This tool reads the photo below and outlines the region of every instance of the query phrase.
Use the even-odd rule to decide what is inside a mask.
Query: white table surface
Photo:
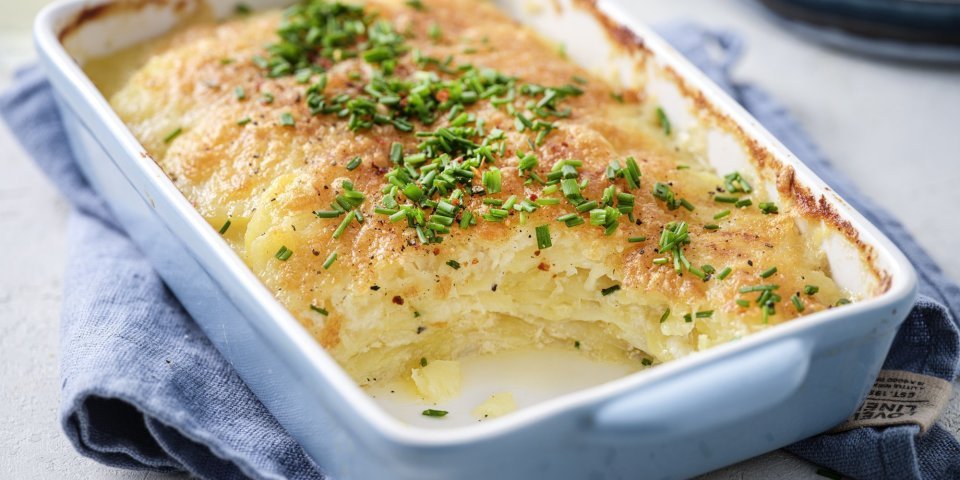
[[[735,30],[743,36],[749,48],[736,73],[741,78],[763,86],[785,103],[842,172],[855,180],[861,189],[897,215],[954,280],[960,279],[960,223],[956,222],[960,191],[960,70],[871,60],[812,45],[776,28],[758,8],[743,0],[621,1],[642,20],[652,23],[684,16],[711,26]],[[67,205],[15,143],[6,127],[0,124],[0,373],[0,478],[168,478],[162,475],[108,468],[75,454],[58,427],[58,318],[61,307]],[[31,58],[28,27],[30,18],[42,0],[19,2],[4,0],[5,15],[0,20],[0,87],[9,84],[12,67]],[[709,479],[821,478],[814,473],[817,467],[784,452],[774,452],[704,476]],[[960,429],[960,397],[955,393],[946,416],[946,426],[956,435]]]

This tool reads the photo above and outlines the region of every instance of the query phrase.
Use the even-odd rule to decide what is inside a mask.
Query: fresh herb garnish
[[[164,144],[165,143],[169,143],[181,134],[183,130],[182,127],[178,127],[166,135],[163,139]]]
[[[795,307],[798,312],[803,312],[805,307],[800,298],[798,294],[795,294],[790,297],[791,301]]]
[[[277,253],[275,255],[276,258],[281,261],[286,261],[293,255],[293,251],[289,249],[285,246],[281,246]]]
[[[328,256],[322,265],[323,269],[329,269],[337,259],[338,255],[336,251],[334,251]]]
[[[656,114],[658,122],[664,133],[664,135],[669,136],[671,133],[671,125],[670,121],[662,107],[657,107]]]
[[[621,289],[621,285],[617,284],[608,287],[601,290],[601,294],[604,296],[607,296]]]
[[[352,159],[346,164],[346,170],[351,171],[355,169],[361,165],[362,161],[361,156],[357,156]]]
[[[552,246],[552,242],[550,233],[549,229],[549,225],[545,224],[536,227],[535,229],[537,245],[538,249],[542,250],[548,248]]]
[[[732,271],[731,267],[726,267],[718,273],[717,276],[718,279],[721,280],[725,279]]]

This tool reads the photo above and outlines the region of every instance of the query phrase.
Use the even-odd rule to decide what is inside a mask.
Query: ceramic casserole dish
[[[851,208],[738,105],[655,34],[623,13],[613,2],[573,0],[496,0],[497,6],[548,39],[563,43],[570,60],[659,101],[679,134],[696,130],[705,134],[707,160],[717,171],[746,170],[773,198],[786,192],[816,215],[799,229],[830,231],[822,245],[834,280],[859,300],[851,304],[819,312],[660,366],[582,388],[546,388],[537,401],[495,421],[427,424],[361,389],[290,315],[168,179],[110,107],[80,66],[86,61],[163,34],[202,8],[223,19],[236,8],[233,0],[133,0],[125,2],[63,0],[45,9],[36,21],[35,38],[40,56],[55,89],[71,144],[84,173],[195,320],[269,410],[326,472],[337,478],[469,479],[496,478],[686,478],[792,443],[841,423],[865,397],[916,294],[915,272],[900,251],[871,224]],[[254,9],[282,6],[290,2],[264,0],[247,2]]]

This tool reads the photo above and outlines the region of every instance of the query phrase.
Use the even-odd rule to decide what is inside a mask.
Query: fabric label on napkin
[[[882,427],[894,425],[915,424],[920,426],[922,433],[932,426],[944,409],[949,400],[952,387],[950,383],[937,377],[929,376],[898,370],[881,370],[877,379],[867,397],[854,414],[845,422],[832,430],[832,434],[863,427]]]

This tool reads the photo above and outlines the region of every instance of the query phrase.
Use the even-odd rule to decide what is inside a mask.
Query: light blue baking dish
[[[519,20],[550,38],[561,39],[579,33],[566,50],[573,60],[642,89],[666,108],[679,134],[701,132],[707,137],[709,161],[719,169],[748,171],[769,189],[777,176],[786,174],[847,233],[831,230],[823,244],[837,281],[867,299],[815,314],[673,362],[531,405],[494,421],[438,429],[419,426],[390,414],[357,386],[275,299],[169,181],[119,119],[79,66],[85,59],[161,34],[197,8],[198,1],[136,1],[123,8],[84,0],[64,0],[45,9],[36,20],[35,39],[43,63],[56,90],[71,144],[85,173],[179,299],[263,403],[316,460],[336,478],[378,479],[601,478],[687,478],[791,443],[837,425],[852,412],[869,390],[898,328],[914,302],[916,274],[899,249],[838,197],[732,100],[655,35],[606,2],[560,1],[505,0],[496,2]],[[223,17],[233,9],[233,0],[208,0],[214,13]],[[247,2],[261,8],[286,2]],[[800,227],[815,230],[827,224],[811,222]]]

